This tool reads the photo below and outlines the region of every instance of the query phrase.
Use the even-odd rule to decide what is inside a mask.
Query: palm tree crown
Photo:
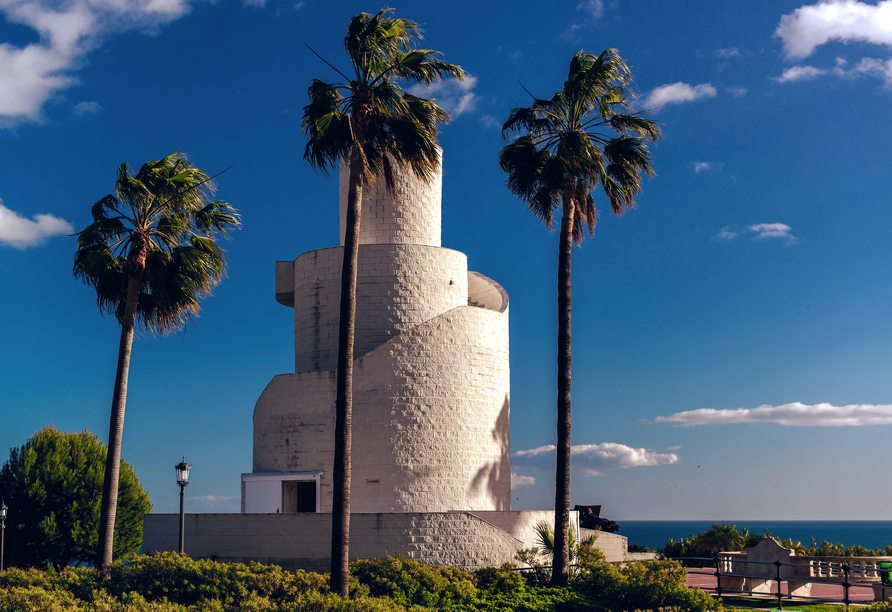
[[[176,329],[199,311],[199,299],[208,294],[220,282],[226,271],[224,252],[215,239],[218,234],[228,238],[230,229],[239,228],[239,216],[226,201],[210,201],[215,191],[214,184],[205,173],[191,165],[184,155],[178,153],[144,164],[134,176],[127,164],[120,164],[114,193],[104,197],[92,206],[93,223],[78,234],[78,250],[75,256],[74,274],[96,289],[99,308],[123,321],[129,278],[139,278],[140,286],[135,319],[149,331],[163,333]]]
[[[551,229],[554,216],[566,195],[573,199],[573,239],[579,245],[584,224],[593,232],[597,213],[591,193],[600,182],[613,211],[618,216],[634,204],[634,198],[641,189],[641,175],[654,176],[645,140],[655,141],[663,135],[656,122],[630,111],[633,98],[630,88],[632,79],[630,70],[614,49],[607,49],[598,57],[584,51],[574,54],[564,86],[549,99],[534,99],[532,106],[512,108],[503,128],[503,138],[518,130],[525,132],[501,150],[499,160],[501,167],[508,175],[508,189],[528,203],[531,211]]]
[[[439,124],[450,121],[450,116],[432,100],[420,98],[403,90],[398,81],[430,84],[447,76],[463,81],[465,73],[460,67],[437,60],[438,51],[415,48],[423,33],[417,24],[409,19],[386,17],[393,9],[384,9],[374,16],[363,13],[351,19],[344,45],[353,68],[353,79],[341,74],[347,82],[330,84],[314,78],[308,90],[310,102],[304,109],[302,130],[309,137],[303,157],[311,166],[326,173],[342,159],[350,159],[355,150],[360,160],[360,170],[364,183],[383,175],[391,193],[394,185],[391,157],[402,170],[408,166],[419,177],[428,180],[439,166],[439,153],[436,142]]]

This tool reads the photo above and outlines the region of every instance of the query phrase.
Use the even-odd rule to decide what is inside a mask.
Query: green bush
[[[128,563],[113,564],[109,581],[104,585],[112,595],[120,597],[131,591],[138,593],[150,601],[166,599],[188,606],[207,600],[217,600],[224,604],[240,604],[252,596],[287,601],[297,601],[302,594],[311,591],[328,592],[327,581],[323,575],[303,571],[289,572],[276,565],[264,565],[254,562],[248,564],[234,563],[219,563],[209,560],[194,560],[184,555],[170,552],[150,556],[146,555],[135,558]]]
[[[721,609],[721,604],[706,593],[697,589],[690,589],[685,586],[686,570],[679,562],[670,560],[632,562],[619,568],[603,561],[587,564],[572,585],[576,592],[590,605],[606,607],[611,610],[658,610],[666,608],[679,608],[693,612],[706,612]]]
[[[553,588],[525,579],[513,565],[480,569],[472,574],[453,568],[434,568],[403,558],[358,561],[351,564],[351,598],[346,600],[328,592],[327,576],[299,571],[291,573],[275,566],[194,560],[175,553],[136,557],[112,566],[110,580],[100,582],[96,570],[72,568],[56,571],[10,569],[0,574],[0,612],[436,612],[613,612],[638,610],[708,612],[722,609],[708,594],[684,587],[685,571],[676,561],[637,562],[618,568],[604,561],[603,555],[592,549],[579,557],[581,568],[569,587]],[[875,612],[892,612],[889,608],[879,609]]]
[[[351,593],[358,595],[366,594],[377,597],[388,597],[398,604],[408,607],[415,605],[430,607],[441,607],[470,599],[476,591],[474,577],[470,574],[454,568],[433,568],[408,559],[397,557],[389,557],[385,559],[359,560],[350,564],[351,582]],[[352,580],[358,585],[359,589],[353,589]]]

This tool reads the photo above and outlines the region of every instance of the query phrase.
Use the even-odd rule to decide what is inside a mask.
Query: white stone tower
[[[469,272],[465,254],[441,247],[441,178],[426,184],[411,176],[397,176],[398,202],[388,197],[382,183],[364,191],[360,237],[355,340],[351,511],[357,513],[436,512],[459,510],[510,510],[510,454],[508,296],[499,284],[476,272]],[[254,412],[253,473],[243,475],[242,512],[330,512],[334,438],[335,373],[337,354],[338,312],[347,192],[347,170],[342,168],[340,179],[341,246],[311,251],[292,261],[276,262],[276,300],[294,309],[295,373],[275,376],[258,400]]]

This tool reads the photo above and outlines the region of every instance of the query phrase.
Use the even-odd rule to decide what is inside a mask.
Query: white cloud
[[[196,496],[188,498],[194,508],[195,505],[200,510],[208,510],[218,512],[238,512],[240,508],[240,497],[236,496],[225,496],[205,495],[203,496]]]
[[[834,40],[845,42],[857,41],[892,47],[892,0],[882,0],[874,5],[854,0],[826,0],[815,4],[801,7],[789,14],[783,16],[775,32],[775,36],[781,39],[788,58],[799,59],[809,56],[817,47]]]
[[[584,0],[576,5],[576,10],[583,13],[583,22],[572,24],[559,36],[564,40],[574,42],[577,38],[577,33],[580,29],[597,21],[603,16],[604,8],[603,0]]]
[[[696,174],[703,172],[715,172],[719,173],[723,172],[723,162],[705,162],[695,161],[690,163]]]
[[[808,405],[795,402],[778,406],[763,405],[753,409],[740,408],[731,410],[701,409],[682,412],[669,416],[656,418],[654,422],[665,423],[672,423],[682,426],[691,426],[717,424],[760,423],[774,423],[785,426],[812,426],[829,427],[892,425],[892,405],[850,405],[838,407],[827,403]]]
[[[742,86],[737,85],[727,86],[726,91],[731,95],[738,98],[744,97],[748,93],[748,89]]]
[[[464,81],[447,80],[435,82],[429,86],[419,83],[410,87],[408,91],[416,96],[435,99],[441,107],[452,115],[453,119],[458,117],[462,114],[473,111],[477,105],[478,96],[472,91],[477,83],[477,77],[467,76]]]
[[[674,104],[694,101],[703,98],[715,97],[717,93],[716,89],[709,83],[692,86],[682,82],[672,84],[668,84],[657,87],[648,94],[643,103],[644,107],[651,108],[669,104]]]
[[[4,206],[0,199],[0,245],[7,246],[22,250],[42,244],[51,237],[59,235],[70,234],[75,231],[69,222],[49,214],[38,214],[34,216],[34,220],[30,220]]]
[[[293,6],[294,10],[299,10],[303,8],[305,6],[306,2],[304,0],[300,0],[302,1],[296,2]]]
[[[788,245],[796,243],[798,239],[790,233],[791,227],[781,223],[766,223],[749,226],[748,230],[756,233],[752,240],[759,240],[771,238],[778,238],[786,240]]]
[[[571,446],[571,461],[573,466],[589,476],[599,476],[604,469],[621,469],[644,466],[652,466],[677,463],[679,457],[674,454],[663,454],[642,448],[634,448],[618,443],[575,445]],[[512,463],[516,465],[524,465],[541,469],[554,469],[556,447],[553,444],[533,449],[513,453]]]
[[[483,124],[486,128],[491,129],[501,130],[502,124],[498,118],[488,114],[486,114],[480,117],[479,122]]]
[[[257,8],[261,8],[265,7],[267,0],[243,0],[243,5]]]
[[[860,62],[848,71],[844,72],[844,76],[855,77],[866,75],[882,78],[887,86],[892,86],[892,60],[885,61],[873,58],[863,58]]]
[[[74,115],[81,117],[91,117],[105,109],[96,102],[94,101],[83,101],[74,106]]]
[[[39,38],[38,42],[19,47],[6,43],[0,44],[0,129],[9,128],[24,122],[40,122],[42,109],[45,103],[63,90],[77,83],[74,72],[81,67],[87,54],[98,46],[108,36],[132,30],[151,30],[174,20],[189,12],[188,0],[82,0],[61,3],[55,0],[0,0],[0,13],[7,21],[34,29]]]
[[[519,475],[513,472],[511,474],[511,488],[512,490],[520,486],[534,485],[536,481],[535,477]]]
[[[586,14],[586,16],[594,20],[599,19],[603,14],[603,0],[582,0],[584,1],[577,5],[576,9]]]
[[[741,53],[740,49],[736,47],[732,47],[730,48],[724,48],[716,49],[715,53],[716,57],[723,59],[727,59],[737,57],[743,57],[743,53]]]
[[[712,239],[715,241],[728,241],[732,240],[738,236],[738,232],[733,230],[731,226],[724,226]]]
[[[792,67],[785,70],[780,77],[774,77],[774,80],[780,82],[791,82],[805,80],[810,80],[826,73],[826,70],[807,65],[801,65]]]

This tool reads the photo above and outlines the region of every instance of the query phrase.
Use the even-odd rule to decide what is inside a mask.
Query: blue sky
[[[443,245],[467,253],[470,267],[498,280],[511,295],[512,438],[515,509],[546,509],[553,505],[557,234],[550,234],[506,190],[495,160],[508,107],[529,102],[515,77],[537,96],[549,96],[562,84],[573,51],[617,48],[634,70],[639,104],[661,121],[666,137],[652,150],[657,177],[646,182],[637,207],[619,220],[604,211],[594,234],[573,254],[573,503],[599,503],[613,519],[889,519],[892,491],[883,475],[892,420],[892,252],[892,173],[888,169],[892,136],[892,1],[803,3],[783,0],[670,3],[653,0],[575,1],[544,8],[540,3],[396,3],[396,15],[423,23],[426,43],[473,76],[431,92],[455,117],[444,129]],[[180,150],[211,175],[233,165],[219,180],[219,195],[241,210],[244,226],[228,245],[229,275],[188,330],[158,340],[144,335],[134,343],[123,452],[150,492],[158,513],[178,509],[173,466],[183,455],[195,466],[186,507],[192,511],[238,511],[239,473],[251,471],[251,415],[255,401],[273,375],[293,371],[292,311],[274,301],[274,262],[338,243],[337,185],[304,165],[300,118],[311,78],[337,79],[304,45],[346,70],[342,41],[350,16],[381,7],[349,1],[1,0],[0,5],[0,363],[0,450],[17,446],[46,424],[106,436],[119,333],[117,322],[98,313],[93,292],[70,275],[76,240],[68,235],[88,225],[90,205],[111,191],[119,163],[139,164]]]

